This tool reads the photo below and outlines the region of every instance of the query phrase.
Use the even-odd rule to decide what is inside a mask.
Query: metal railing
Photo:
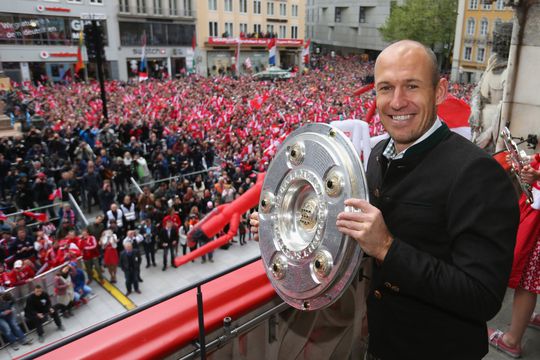
[[[199,325],[199,344],[197,344],[198,349],[201,359],[206,359],[206,350],[208,346],[215,346],[212,342],[205,346],[205,339],[206,335],[204,325],[204,315],[202,307],[202,293],[201,286],[229,273],[260,260],[260,255],[251,259],[247,260],[232,267],[200,280],[193,284],[189,285],[149,302],[134,309],[118,315],[110,319],[92,326],[86,329],[64,338],[54,343],[47,345],[28,355],[21,357],[20,360],[27,360],[37,358],[72,342],[91,334],[150,308],[196,288],[197,290],[197,302]]]
[[[216,166],[210,168],[198,171],[196,171],[184,174],[180,174],[166,178],[155,180],[150,181],[145,183],[138,184],[134,178],[131,178],[131,181],[140,193],[142,193],[142,188],[146,186],[150,186],[152,187],[156,185],[157,184],[164,182],[169,182],[173,180],[178,180],[178,179],[187,177],[212,171],[220,170],[220,167]]]
[[[61,208],[65,202],[59,201],[51,204],[24,210],[20,210],[12,213],[4,214],[7,218],[11,218],[21,216],[26,212],[41,213],[39,212],[50,213],[48,209]],[[79,222],[78,226],[82,225],[87,227],[89,223],[84,213],[81,209],[78,203],[72,194],[68,194],[69,199],[68,201],[73,209],[78,214],[77,218]],[[58,215],[58,211],[54,211],[56,216],[47,218],[49,219],[47,220],[53,222],[60,219]],[[31,223],[25,225],[28,227],[33,227],[38,225],[42,222],[38,222]]]
[[[36,276],[31,280],[24,284],[5,290],[6,293],[9,293],[13,296],[14,300],[15,313],[24,330],[25,334],[27,334],[31,331],[28,325],[24,311],[27,297],[33,293],[35,286],[39,284],[44,290],[46,292],[50,295],[51,303],[53,306],[57,303],[54,293],[55,283],[54,278],[57,272],[70,262],[65,262],[65,263],[40,274]],[[82,265],[82,257],[78,257],[76,261],[80,268]],[[6,346],[3,342],[0,336],[0,346]]]

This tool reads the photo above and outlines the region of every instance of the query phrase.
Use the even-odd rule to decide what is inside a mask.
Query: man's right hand
[[[259,228],[259,217],[258,212],[253,212],[250,216],[250,230],[253,235],[253,239],[256,241],[259,241],[259,234],[258,236]]]

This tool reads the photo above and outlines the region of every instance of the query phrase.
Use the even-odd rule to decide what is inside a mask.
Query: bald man
[[[491,157],[464,138],[452,132],[437,116],[437,105],[444,101],[447,93],[447,80],[439,76],[436,58],[431,50],[416,42],[407,40],[394,43],[381,52],[375,64],[375,83],[377,107],[382,123],[391,137],[377,144],[370,155],[367,172],[370,202],[358,199],[349,199],[344,203],[362,211],[339,213],[337,224],[339,230],[355,239],[367,254],[374,258],[373,275],[368,300],[369,345],[367,359],[427,359],[450,360],[481,359],[488,351],[486,322],[499,311],[506,288],[513,257],[513,251],[519,216],[517,199],[510,182],[503,170]]]

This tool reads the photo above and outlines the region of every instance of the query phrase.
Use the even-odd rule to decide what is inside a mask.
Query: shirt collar
[[[386,147],[383,152],[383,156],[384,156],[389,160],[395,160],[403,158],[406,151],[411,147],[425,140],[435,132],[442,124],[441,120],[437,117],[432,126],[419,138],[410,146],[406,149],[398,153],[396,149],[394,140],[391,137]]]

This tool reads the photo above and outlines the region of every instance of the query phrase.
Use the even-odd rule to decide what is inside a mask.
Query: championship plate
[[[369,199],[364,170],[358,154],[348,137],[339,129],[324,123],[311,123],[298,128],[285,139],[271,163],[265,177],[259,202],[259,237],[261,256],[268,276],[277,293],[285,302],[298,309],[309,311],[328,307],[342,295],[357,274],[363,253],[356,241],[338,231],[336,225],[337,215],[343,211],[358,211],[343,204],[347,198]]]

